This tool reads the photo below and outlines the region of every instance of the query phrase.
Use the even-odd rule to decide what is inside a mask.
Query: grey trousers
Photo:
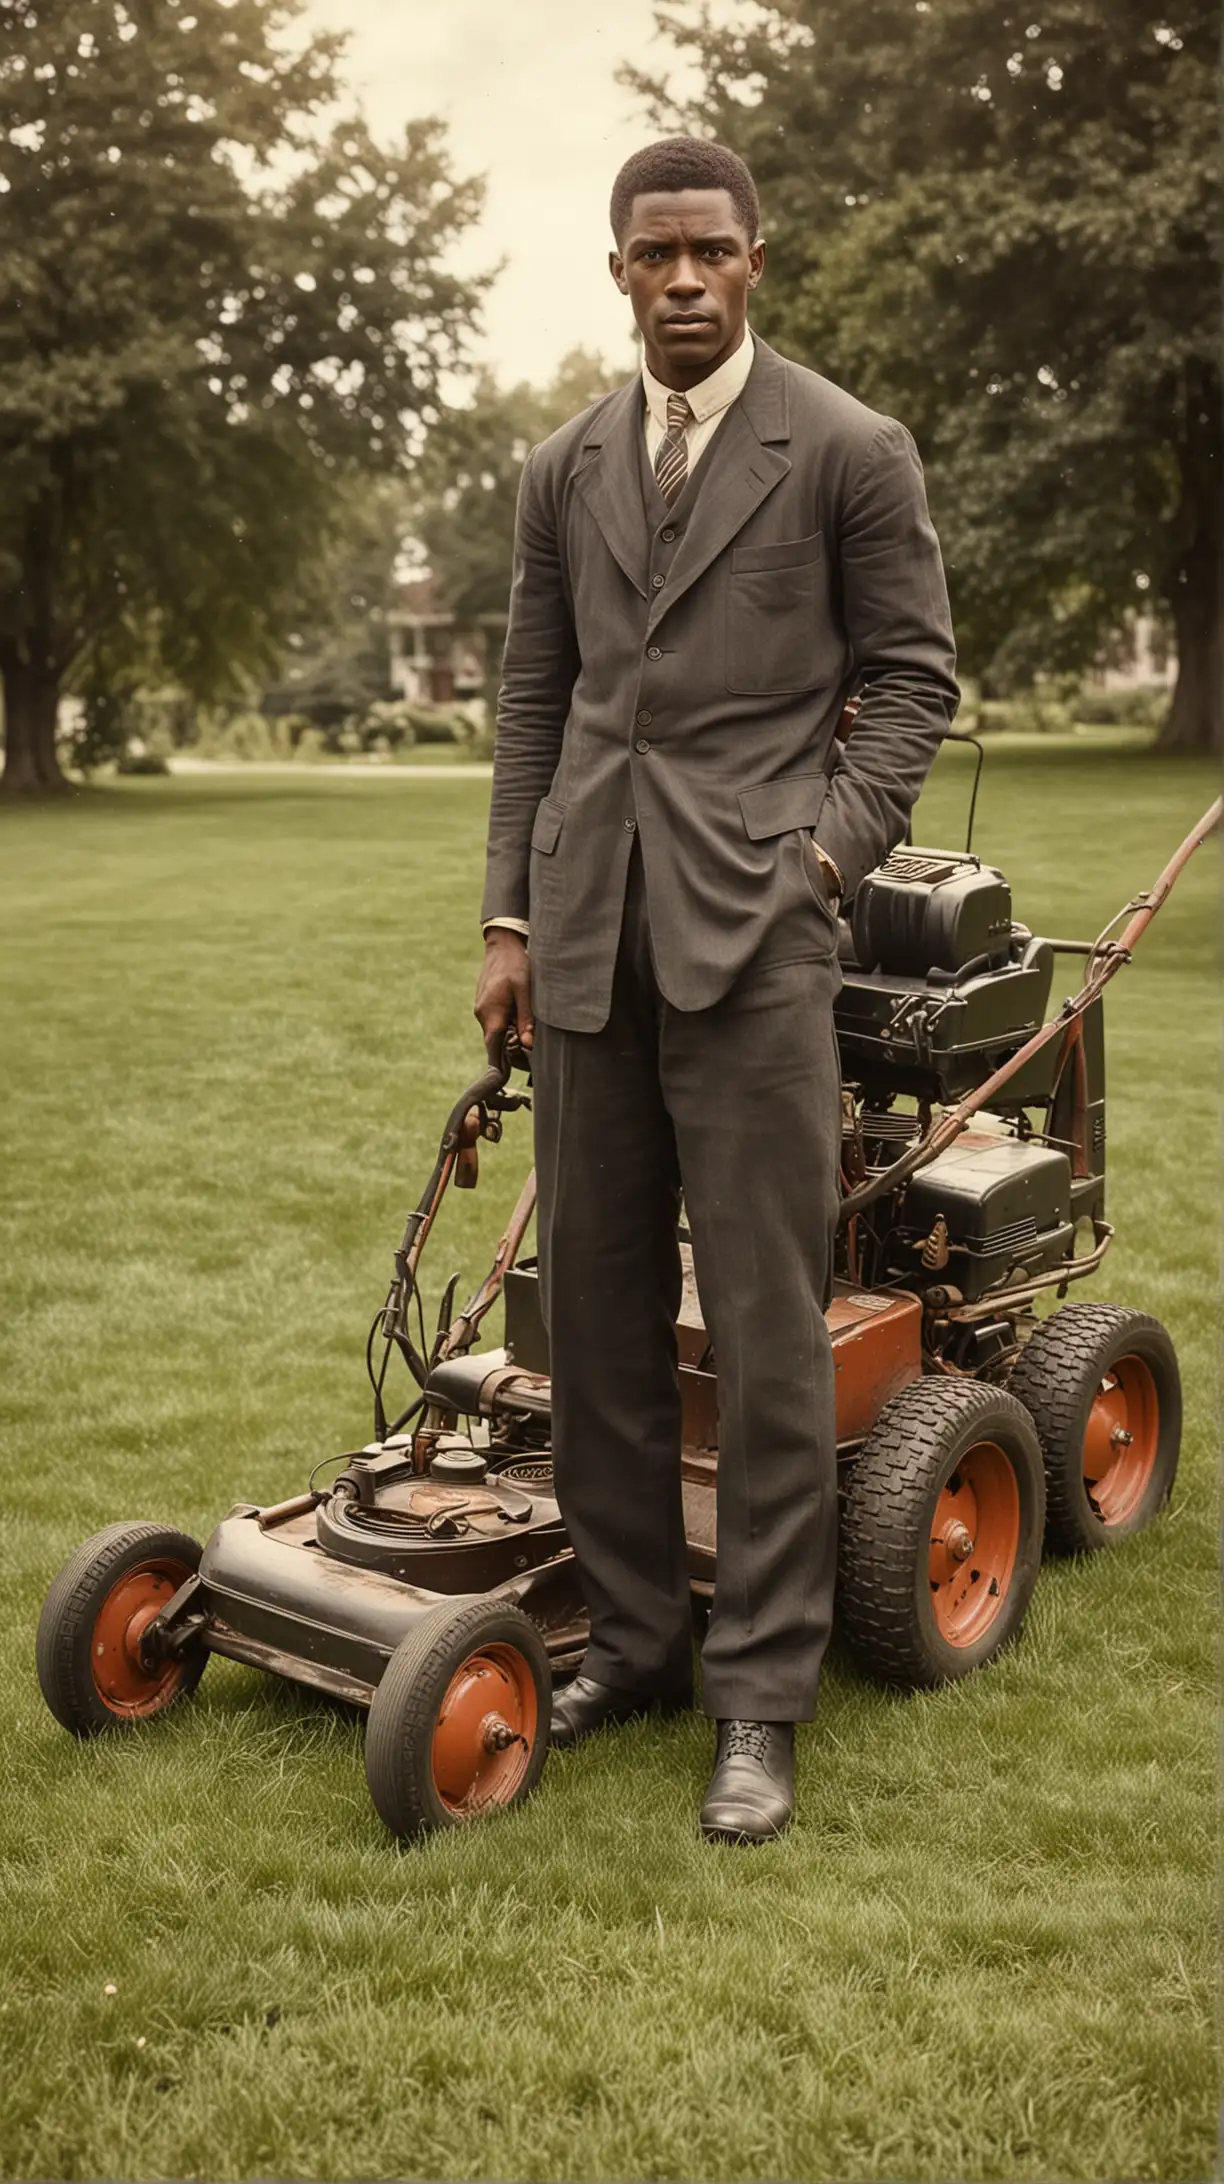
[[[810,1719],[831,1622],[836,1564],[837,1493],[832,1350],[823,1311],[830,1293],[840,1151],[840,1081],[831,1005],[839,983],[833,916],[807,866],[811,853],[797,832],[779,846],[794,864],[791,901],[762,950],[714,1007],[686,1014],[664,1000],[655,978],[640,846],[631,856],[609,1020],[594,1034],[537,1023],[533,1069],[541,1304],[550,1339],[555,1480],[591,1616],[585,1673],[609,1685],[684,1697],[692,1688],[692,1631],[680,1481],[680,1406],[675,1328],[682,1284],[676,1228],[682,1188],[695,1272],[718,1375],[717,1583],[702,1658],[702,1708],[714,1718]]]

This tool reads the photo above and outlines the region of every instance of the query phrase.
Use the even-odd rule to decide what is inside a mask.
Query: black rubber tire
[[[1169,1500],[1178,1465],[1182,1426],[1182,1396],[1179,1366],[1172,1339],[1160,1321],[1147,1313],[1103,1303],[1077,1303],[1065,1306],[1039,1325],[1025,1346],[1009,1378],[1008,1387],[1032,1414],[1042,1448],[1047,1480],[1046,1545],[1052,1553],[1064,1555],[1096,1551],[1147,1526]],[[1159,1414],[1157,1454],[1141,1501],[1125,1520],[1107,1524],[1092,1500],[1083,1473],[1084,1440],[1091,1405],[1107,1371],[1128,1354],[1140,1357],[1153,1375]]]
[[[36,1667],[42,1695],[55,1718],[72,1734],[84,1738],[108,1731],[137,1728],[194,1692],[209,1658],[204,1645],[194,1644],[182,1659],[182,1675],[163,1705],[147,1715],[115,1712],[96,1686],[91,1659],[94,1628],[106,1598],[126,1572],[152,1560],[182,1565],[188,1574],[198,1569],[202,1553],[200,1542],[177,1529],[152,1522],[115,1523],[86,1539],[53,1581],[44,1601],[36,1637]]]
[[[902,1689],[934,1688],[958,1679],[993,1658],[1018,1634],[1040,1567],[1045,1505],[1043,1463],[1035,1429],[1025,1408],[1005,1390],[980,1382],[930,1376],[911,1383],[885,1406],[863,1448],[849,1467],[839,1529],[838,1623],[859,1666],[875,1680]],[[1018,1486],[1020,1531],[1010,1582],[998,1613],[975,1645],[955,1645],[938,1629],[931,1603],[929,1564],[931,1525],[939,1495],[961,1456],[982,1439],[996,1442],[1010,1461]]]
[[[441,1829],[469,1823],[474,1816],[447,1805],[435,1783],[432,1757],[434,1733],[448,1687],[465,1660],[486,1645],[509,1645],[525,1658],[536,1692],[536,1727],[524,1774],[511,1796],[484,1811],[502,1811],[526,1798],[537,1784],[547,1758],[552,1684],[548,1652],[537,1625],[520,1609],[508,1603],[479,1599],[455,1605],[448,1602],[426,1613],[393,1652],[370,1707],[364,1750],[367,1780],[374,1805],[387,1827],[400,1839],[413,1839]]]

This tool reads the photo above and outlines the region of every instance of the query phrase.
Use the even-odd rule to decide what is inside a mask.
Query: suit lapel
[[[789,404],[784,360],[753,334],[755,355],[750,377],[715,434],[695,475],[700,484],[700,500],[675,556],[666,583],[651,605],[648,634],[720,554],[791,467],[789,458],[773,442],[790,439]]]
[[[592,423],[582,447],[586,459],[574,475],[574,484],[589,509],[618,565],[642,597],[646,598],[649,568],[649,539],[643,517],[636,436],[643,433],[644,394],[640,374],[609,399]]]
[[[699,511],[687,527],[662,590],[652,599],[648,623],[650,631],[722,551],[792,465],[777,444],[790,438],[788,390],[785,361],[754,333],[754,362],[747,382],[718,429],[695,474],[701,486]],[[648,594],[650,538],[643,517],[636,436],[643,433],[644,392],[639,374],[601,406],[582,443],[583,460],[573,480],[622,571],[644,599]]]

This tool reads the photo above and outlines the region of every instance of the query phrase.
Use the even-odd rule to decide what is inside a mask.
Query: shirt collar
[[[746,326],[741,344],[714,372],[686,391],[690,408],[696,421],[700,423],[722,411],[741,393],[751,371],[754,353],[751,330]],[[667,398],[671,391],[653,375],[643,359],[641,370],[647,405],[656,424],[665,432],[667,425]]]

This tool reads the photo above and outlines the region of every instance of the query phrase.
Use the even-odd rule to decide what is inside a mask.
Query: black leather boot
[[[701,1831],[708,1839],[759,1843],[777,1837],[791,1821],[794,1808],[794,1732],[792,1724],[741,1720],[719,1721],[715,1767],[700,1815]]]
[[[675,1715],[691,1706],[691,1696],[665,1697],[651,1691],[639,1692],[606,1685],[580,1674],[553,1696],[549,1739],[550,1747],[556,1749],[572,1747],[606,1723],[615,1724],[646,1714]]]

